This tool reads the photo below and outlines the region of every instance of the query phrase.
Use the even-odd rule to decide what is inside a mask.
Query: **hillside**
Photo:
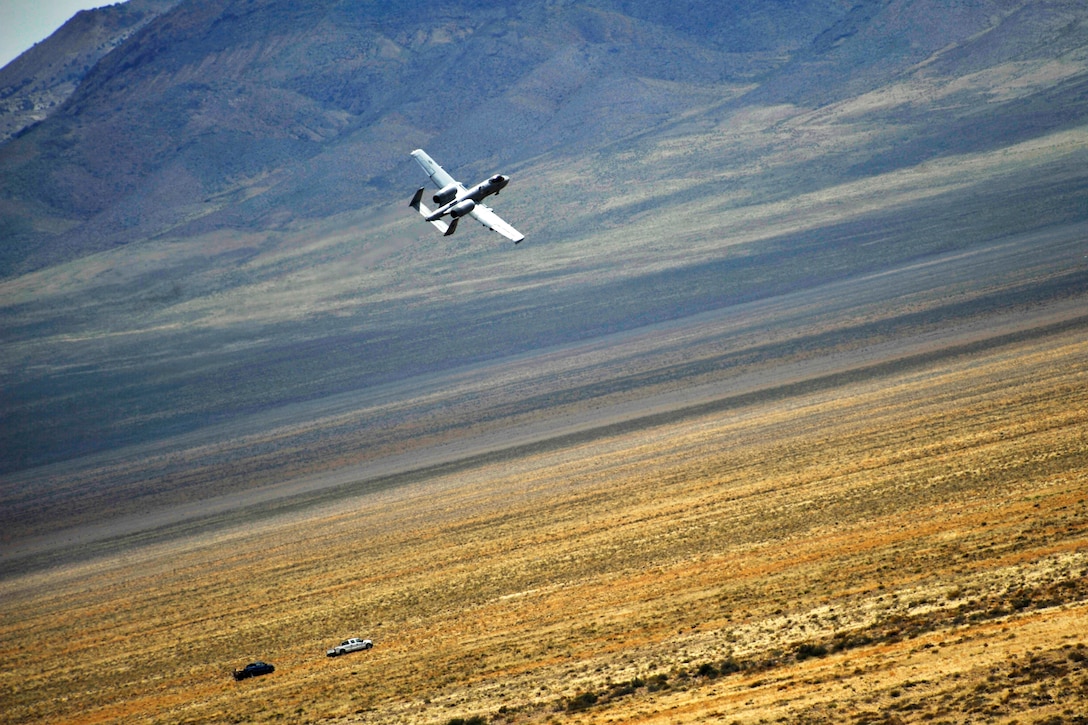
[[[808,0],[732,2],[719,8],[609,0],[530,0],[509,4],[258,0],[181,0],[159,11],[122,33],[46,118],[0,144],[0,652],[0,722],[655,723],[660,722],[1079,723],[1088,709],[1088,479],[1088,8],[1070,0]],[[444,238],[406,206],[425,178],[407,154],[420,146],[466,183],[500,171],[513,177],[493,206],[527,236],[517,247],[472,222]],[[373,651],[329,660],[324,648],[349,636],[374,637]],[[277,665],[271,676],[235,683],[229,670],[261,658]],[[66,68],[59,35],[38,47],[40,68]]]
[[[7,141],[15,134],[46,118],[70,96],[82,79],[100,59],[159,14],[176,4],[177,0],[130,0],[126,2],[79,12],[46,40],[35,45],[0,70],[0,142]]]
[[[143,514],[144,526],[163,512],[175,518],[107,540],[57,531],[48,566],[0,577],[0,687],[6,703],[0,722],[148,722],[495,723],[923,723],[972,721],[1077,725],[1088,704],[1088,502],[1084,326],[1047,330],[1036,321],[1031,333],[990,338],[989,324],[974,328],[983,341],[855,374],[835,375],[721,402],[685,413],[480,457],[465,466],[435,466],[385,486],[358,480],[367,466],[292,501],[242,497],[199,518],[188,504]],[[652,355],[686,356],[692,341],[708,342],[738,320],[711,315],[607,346]],[[153,446],[117,458],[105,475],[127,475],[178,462],[178,453]],[[231,442],[253,432],[223,427],[190,451],[229,454]],[[351,635],[373,637],[375,649],[330,660],[324,649]],[[758,329],[807,297],[743,309]],[[787,372],[766,363],[721,386],[732,391]],[[273,675],[235,683],[229,672],[257,659],[275,664]],[[822,298],[863,303],[873,286],[853,283],[826,290]],[[449,437],[408,450],[416,466],[447,454]],[[581,349],[581,369],[557,354],[550,372],[576,375],[605,349]],[[487,378],[509,384],[534,373],[512,361]],[[898,292],[916,284],[920,275],[904,269],[884,281]],[[909,347],[942,350],[933,329],[920,329]],[[305,414],[276,421],[303,434],[315,418]],[[441,386],[439,394],[488,383],[467,377]],[[525,435],[525,425],[505,426],[496,437],[508,443]],[[986,254],[957,264],[961,271],[998,260]],[[574,404],[567,417],[591,416],[599,406]],[[353,407],[330,411],[348,432]],[[699,387],[692,375],[672,378],[689,394]],[[329,450],[330,429],[307,443]],[[418,386],[416,403],[425,404],[437,391]],[[190,471],[216,486],[216,470]]]
[[[608,8],[577,5],[562,11],[531,3],[517,8],[481,10],[449,4],[436,13],[411,4],[368,9],[329,0],[311,3],[267,2],[187,3],[157,20],[91,69],[70,101],[39,128],[5,148],[5,195],[17,202],[12,216],[54,225],[42,235],[25,232],[34,249],[7,259],[18,270],[168,233],[184,237],[222,227],[268,230],[286,221],[322,217],[388,199],[393,189],[383,177],[404,163],[404,145],[434,138],[448,164],[459,166],[500,153],[511,160],[594,140],[569,128],[536,148],[537,134],[567,106],[579,115],[599,84],[637,76],[714,83],[746,71],[763,56],[783,55],[833,19],[832,9],[817,4],[790,25],[806,25],[797,34],[763,38],[729,34],[736,46],[756,45],[755,51],[734,53],[702,36],[694,11],[667,18],[678,27],[653,24]],[[643,128],[648,112],[660,118],[670,111],[638,108],[638,102],[618,109],[597,103],[608,138],[621,127]],[[720,36],[738,18],[725,14],[715,18]],[[506,101],[489,120],[476,115],[489,104]],[[777,8],[761,21],[769,25],[792,13]],[[751,4],[747,13],[768,15]]]
[[[355,3],[183,3],[152,21],[97,64],[66,103],[35,128],[0,147],[4,248],[3,308],[5,389],[2,469],[10,471],[186,430],[250,412],[678,317],[875,270],[1004,235],[1084,218],[1085,13],[1078,3],[979,3],[950,11],[915,2],[744,4],[708,21],[694,10],[660,16],[638,4],[519,4],[516,9],[359,8]],[[498,206],[530,236],[532,250],[515,255],[478,229],[444,241],[402,209],[420,177],[406,152],[423,145],[466,180],[501,168],[516,179]]]
[[[225,2],[180,4],[146,24],[93,67],[67,102],[37,126],[0,146],[4,221],[2,470],[9,473],[183,434],[331,396],[362,396],[383,386],[856,278],[1014,235],[1073,225],[1085,219],[1087,14],[1078,3],[992,2],[946,8],[929,2],[742,4],[707,21],[696,9],[666,14],[624,3],[527,4],[482,10],[457,5],[360,8],[356,3]],[[464,180],[502,169],[515,178],[496,206],[530,236],[515,250],[479,228],[443,240],[404,208],[422,177],[406,153],[422,145]],[[971,283],[972,305],[943,309],[941,320],[971,319],[987,300],[1044,304],[1084,290],[1084,263],[1060,251],[1036,277],[1005,269]],[[782,345],[806,345],[801,325]],[[230,485],[255,486],[259,479],[229,475]],[[168,498],[180,484],[176,483],[149,486]],[[565,393],[594,396],[595,387]]]

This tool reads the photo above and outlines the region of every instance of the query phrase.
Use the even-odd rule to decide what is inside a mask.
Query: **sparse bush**
[[[1010,601],[1009,604],[1013,610],[1018,611],[1024,610],[1032,605],[1032,598],[1029,592],[1017,592]],[[1001,614],[1005,613],[1002,609]],[[999,609],[997,606],[995,609]]]
[[[698,675],[704,677],[712,679],[718,677],[719,672],[716,666],[711,663],[704,663],[698,667]]]
[[[628,682],[610,685],[608,695],[609,699],[615,699],[633,694],[636,690],[645,686],[645,682],[640,678],[636,677]]]
[[[814,657],[822,657],[828,654],[827,648],[823,645],[810,643],[803,643],[797,647],[795,654],[797,660],[802,661]]]
[[[866,634],[860,633],[853,635],[841,634],[836,636],[832,644],[832,651],[842,651],[853,648],[865,646],[873,643],[873,638]]]
[[[661,690],[667,689],[670,687],[667,675],[663,674],[655,674],[648,680],[647,687],[648,691],[653,692],[657,692]]]
[[[579,694],[567,703],[567,711],[574,712],[585,710],[598,702],[598,695],[592,692],[587,691]]]

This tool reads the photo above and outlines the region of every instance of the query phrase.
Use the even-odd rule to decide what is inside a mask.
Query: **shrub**
[[[731,657],[723,661],[719,669],[722,675],[727,675],[735,673],[741,670],[742,668],[741,664]]]
[[[827,648],[822,645],[809,643],[803,643],[797,647],[795,655],[798,662],[813,657],[822,657],[828,654]]]
[[[664,674],[656,674],[650,678],[647,685],[647,689],[651,692],[655,692],[669,688],[668,677]]]
[[[635,693],[637,689],[645,686],[645,682],[640,678],[636,677],[626,683],[622,683],[611,685],[608,694],[609,699],[614,699],[630,695]]]
[[[567,710],[573,712],[584,710],[592,706],[598,701],[598,697],[595,693],[586,691],[577,695],[568,703]]]

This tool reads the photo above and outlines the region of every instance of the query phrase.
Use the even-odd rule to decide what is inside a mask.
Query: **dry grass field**
[[[0,722],[35,722],[481,722],[918,722],[1075,723],[1088,710],[1088,345],[1080,327],[1007,344],[881,377],[531,453],[527,451],[414,484],[253,523],[140,546],[86,561],[7,577],[0,584]],[[374,638],[374,650],[329,660],[324,649],[353,634]],[[235,683],[229,671],[257,658],[276,664],[270,676]]]

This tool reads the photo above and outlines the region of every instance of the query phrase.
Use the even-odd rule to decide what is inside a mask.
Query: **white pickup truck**
[[[372,641],[368,639],[350,638],[333,648],[326,651],[327,657],[334,657],[356,651],[363,650],[367,650],[373,647]]]

